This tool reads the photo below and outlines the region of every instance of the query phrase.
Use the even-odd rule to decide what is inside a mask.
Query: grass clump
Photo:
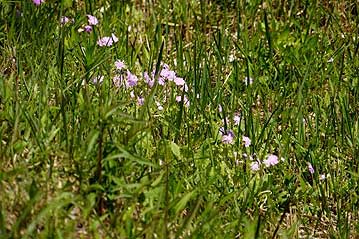
[[[27,1],[1,1],[0,4],[0,224],[0,238],[325,238],[358,238],[358,195],[359,113],[357,12],[358,4],[331,1],[321,4],[315,1],[298,2],[290,1],[104,1]]]

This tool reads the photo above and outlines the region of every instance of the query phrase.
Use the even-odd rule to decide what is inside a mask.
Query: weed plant
[[[358,238],[359,161],[359,72],[358,3],[354,1],[300,1],[278,0],[271,1],[185,0],[58,0],[0,0],[0,238]]]

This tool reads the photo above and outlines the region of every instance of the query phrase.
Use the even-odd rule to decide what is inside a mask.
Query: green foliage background
[[[16,1],[0,0],[0,238],[305,238],[358,238],[359,80],[358,2],[350,1],[209,1],[162,0],[138,1],[49,0],[37,7],[28,0]],[[181,91],[173,85],[147,87],[142,78],[143,71],[160,73],[161,63],[166,63],[184,78],[189,88],[188,92]],[[140,78],[140,84],[133,89],[133,95],[146,97],[144,105],[140,107],[130,95],[130,89],[114,87],[112,80],[116,59],[124,60],[128,68]],[[252,171],[250,156],[261,161],[272,153],[283,159],[275,166]],[[100,22],[90,34],[77,31],[87,23],[86,14],[95,15]],[[99,38],[113,33],[120,39],[114,46],[101,48],[95,43]],[[233,129],[235,136],[233,144],[222,144],[219,128]],[[190,102],[189,108],[175,100],[176,95],[186,96]],[[247,148],[243,146],[242,136],[249,136],[253,144]],[[75,20],[61,27],[60,20],[63,15]],[[105,78],[103,84],[93,84],[92,79],[101,75]],[[232,119],[239,112],[241,117],[240,125],[234,125]],[[157,110],[155,101],[163,102],[164,111]],[[314,175],[308,171],[308,162],[314,167]]]

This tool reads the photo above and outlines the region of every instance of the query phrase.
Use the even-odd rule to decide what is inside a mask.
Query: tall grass
[[[335,1],[320,2],[314,1],[172,1],[168,0],[148,1],[55,1],[49,0],[37,6],[31,0],[15,1],[1,0],[0,8],[0,238],[358,238],[358,214],[359,98],[357,17],[358,3]],[[119,39],[110,46],[99,46],[98,39],[112,35]],[[89,33],[84,30],[89,23],[87,15],[96,16],[99,22]],[[124,61],[126,68],[116,69],[116,60]],[[146,83],[146,71],[150,77],[151,84]],[[64,15],[71,21],[61,24]],[[163,75],[175,73],[177,78]],[[129,76],[133,80],[135,86],[130,85]]]

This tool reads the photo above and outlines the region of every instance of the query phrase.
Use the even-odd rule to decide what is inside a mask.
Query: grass
[[[205,0],[201,1],[167,0],[137,1],[49,0],[37,7],[31,0],[15,1],[0,0],[0,238],[359,238],[358,192],[359,168],[359,73],[358,3],[338,1],[248,1]],[[165,64],[187,83],[188,91],[168,80],[163,86],[160,81]],[[77,31],[87,25],[87,14],[96,16],[99,22],[90,33]],[[111,46],[100,47],[97,43],[99,39],[114,33],[119,40]],[[123,85],[128,74],[127,70],[138,77],[138,84],[132,87]],[[278,164],[266,167],[266,160],[271,154],[278,157]],[[153,73],[154,86],[150,87],[145,81],[144,72]],[[116,70],[115,60],[122,60],[126,65],[126,69]],[[61,27],[61,16],[67,16],[72,20]],[[250,137],[251,144],[246,148],[242,136]],[[222,138],[233,133],[234,137],[226,144]],[[234,116],[240,116],[240,121],[234,122]],[[259,168],[254,170],[253,165],[257,161]]]

